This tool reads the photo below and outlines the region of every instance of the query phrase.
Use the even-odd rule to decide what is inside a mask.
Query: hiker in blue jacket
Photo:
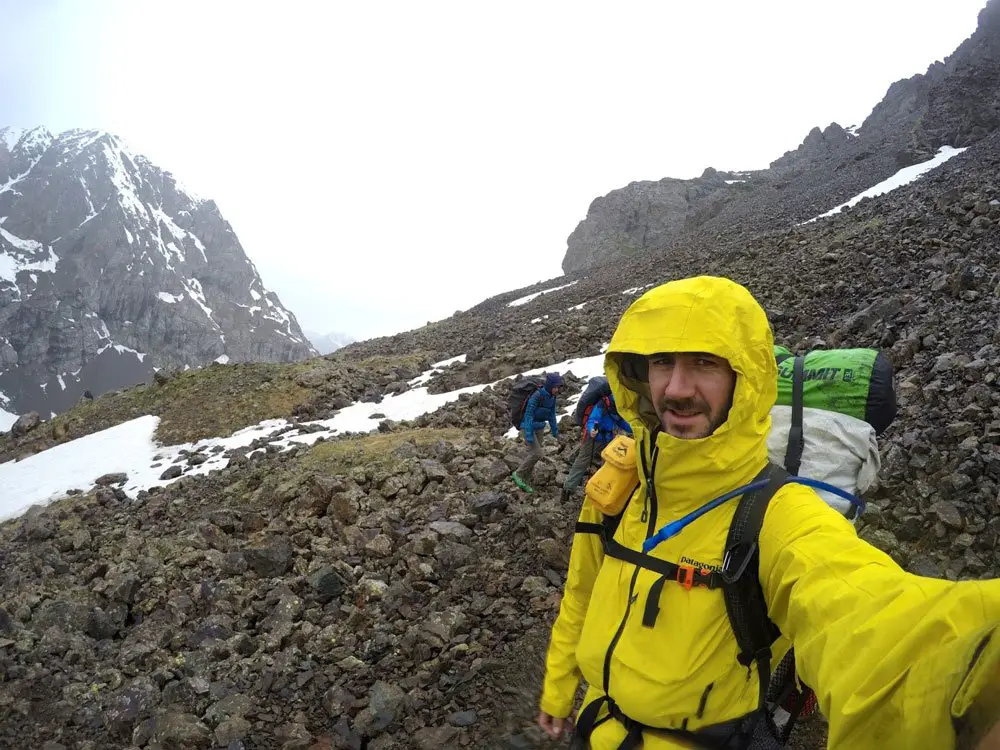
[[[581,485],[592,463],[617,434],[622,433],[632,436],[631,426],[618,414],[613,395],[609,394],[598,400],[587,412],[580,447],[563,485],[562,498],[563,502],[570,500],[573,492]]]
[[[520,426],[520,432],[528,448],[528,453],[512,475],[513,481],[523,490],[530,493],[534,490],[530,485],[530,479],[537,461],[543,456],[542,442],[544,438],[544,429],[548,423],[553,438],[558,438],[558,430],[556,410],[556,398],[564,382],[562,376],[557,373],[548,373],[545,378],[544,385],[533,393],[528,399]]]

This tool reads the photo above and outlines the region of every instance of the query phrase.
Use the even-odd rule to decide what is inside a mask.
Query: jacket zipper
[[[645,451],[640,451],[643,471],[646,483],[646,491],[644,495],[644,505],[640,521],[647,524],[646,539],[655,533],[658,510],[658,500],[654,481],[659,449],[656,440],[658,429],[650,434],[650,461],[647,468]]]
[[[714,682],[708,684],[701,697],[696,715],[696,718],[701,719],[703,716],[707,703],[708,697],[714,686]]]
[[[630,613],[633,602],[635,598],[633,595],[634,589],[640,568],[636,565],[629,586],[627,604],[625,612],[617,630],[612,638],[605,656],[603,675],[603,687],[605,695],[610,695],[609,689],[610,677],[610,665],[613,652],[623,632]]]

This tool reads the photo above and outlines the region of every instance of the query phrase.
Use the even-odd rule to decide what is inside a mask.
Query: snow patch
[[[230,359],[227,355],[223,354],[218,357],[213,361],[217,363],[225,365],[229,363]]]
[[[55,272],[59,258],[50,247],[44,247],[47,252],[47,256],[40,260],[26,260],[14,257],[0,250],[0,279],[16,284],[16,277],[19,271],[48,272]],[[30,240],[23,240],[0,228],[0,235],[11,245],[23,252],[35,255],[43,250],[43,244]]]
[[[967,150],[967,147],[957,149],[950,146],[942,146],[934,157],[928,161],[903,168],[887,179],[875,185],[845,202],[822,214],[802,223],[807,224],[822,218],[834,215],[846,208],[850,208],[865,198],[878,196],[889,192],[897,188],[911,183],[929,171]]]
[[[571,307],[566,310],[567,312],[574,311],[582,310],[589,302],[589,301]]]
[[[106,162],[111,172],[111,180],[119,195],[119,202],[125,210],[137,215],[149,219],[149,214],[137,195],[133,181],[125,165],[125,159],[131,160],[119,147],[115,139],[109,139],[110,142],[104,142],[102,151]]]
[[[251,288],[249,292],[252,298],[256,301],[260,301],[261,299],[261,295],[255,290]]]
[[[139,352],[129,347],[118,344],[108,344],[98,349],[98,354],[102,353],[109,348],[113,348],[120,354],[131,353],[137,356],[137,357],[141,363],[148,354]]]
[[[164,292],[159,292],[157,296],[161,300],[169,304],[174,304],[178,302],[184,298],[184,295],[174,295]]]
[[[272,437],[269,443],[283,449],[298,444],[314,444],[321,436],[329,437],[336,433],[374,431],[383,417],[372,417],[377,413],[396,421],[413,419],[458,399],[462,394],[479,392],[502,381],[476,385],[441,394],[428,394],[426,388],[417,388],[401,394],[386,396],[380,403],[360,402],[343,409],[331,419],[308,423],[324,427],[320,432],[301,434],[297,429],[279,435],[275,434],[290,425],[286,420],[267,420],[224,437],[206,439],[193,443],[163,447],[157,446],[153,437],[160,418],[147,415],[94,434],[65,443],[19,461],[0,464],[0,520],[17,517],[34,504],[44,504],[61,497],[71,488],[89,489],[95,478],[106,473],[123,472],[128,476],[123,491],[134,500],[139,491],[169,484],[174,480],[159,479],[165,467],[183,461],[182,451],[202,452],[209,457],[203,465],[185,467],[183,476],[202,475],[227,466],[230,460],[223,455],[227,450],[247,447],[257,439]],[[575,358],[523,373],[527,375],[556,371],[571,371],[579,377],[588,378],[603,373],[603,354],[589,357]],[[570,399],[561,412],[569,415],[576,406],[577,398]],[[444,367],[465,359],[463,355],[434,364]],[[222,452],[211,452],[221,446]],[[9,420],[2,413],[0,419]]]
[[[194,278],[184,278],[183,283],[190,298],[198,304],[211,322],[218,328],[218,325],[212,316],[212,309],[208,307],[200,281]]]
[[[15,146],[25,131],[23,128],[11,127],[0,128],[0,138],[4,143],[9,153],[12,152]]]
[[[508,307],[521,306],[528,303],[542,295],[551,293],[568,288],[578,283],[578,279],[568,284],[547,289],[531,294],[508,303]]]
[[[0,433],[8,432],[20,416],[0,408]]]
[[[442,372],[453,364],[466,361],[466,354],[462,354],[436,363],[432,363],[429,369],[418,376],[407,382],[411,386],[417,386],[424,385],[436,375]]]

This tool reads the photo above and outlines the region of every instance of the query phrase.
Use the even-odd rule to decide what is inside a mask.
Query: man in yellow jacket
[[[783,634],[771,647],[774,664],[793,645],[798,678],[815,690],[822,713],[829,719],[829,748],[871,750],[999,747],[986,737],[1000,715],[1000,580],[955,583],[908,574],[883,553],[858,538],[852,525],[804,485],[781,485],[768,504],[759,535],[758,577],[769,617]],[[739,748],[779,746],[762,739],[760,672],[741,655],[720,589],[692,583],[692,570],[715,577],[724,570],[724,551],[738,499],[709,510],[647,554],[680,569],[679,582],[645,566],[606,553],[599,534],[575,534],[564,594],[548,650],[538,723],[554,738],[573,728],[573,700],[581,677],[588,686],[574,739],[577,747],[661,749],[703,747]],[[639,482],[612,537],[619,550],[642,552],[643,543],[665,524],[685,518],[711,500],[754,481],[768,465],[766,442],[777,385],[772,334],[764,311],[745,288],[727,279],[699,277],[672,282],[648,291],[624,313],[606,354],[605,367],[619,410],[634,429]],[[601,523],[602,513],[585,500],[578,529]]]

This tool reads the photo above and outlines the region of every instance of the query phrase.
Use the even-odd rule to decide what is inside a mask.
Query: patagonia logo
[[[717,564],[709,564],[701,562],[687,556],[680,556],[680,564],[692,567],[698,569],[710,570],[716,572],[722,572],[722,566]]]

